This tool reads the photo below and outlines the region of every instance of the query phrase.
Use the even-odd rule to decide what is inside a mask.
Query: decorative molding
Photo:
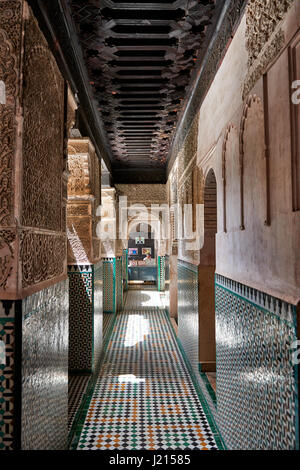
[[[0,226],[8,226],[13,224],[14,210],[14,170],[15,164],[14,159],[15,153],[17,125],[16,118],[19,70],[22,29],[22,1],[6,0],[0,2],[0,78],[5,85],[5,103],[0,104]]]
[[[292,207],[294,212],[300,211],[300,134],[299,127],[300,117],[299,104],[293,103],[293,99],[290,99],[291,129],[291,136],[292,158],[291,164],[292,188]],[[291,84],[300,78],[300,36],[299,30],[298,33],[289,47],[289,83]],[[292,89],[292,93],[294,93],[295,89]]]
[[[255,67],[251,67],[248,73],[244,84],[243,93],[243,100],[247,97],[253,88],[255,84],[263,74],[265,74],[271,62],[276,58],[279,53],[283,48],[285,43],[285,39],[283,31],[279,31],[274,38],[274,39],[264,50],[260,56],[258,63]]]
[[[260,98],[256,95],[250,95],[247,100],[244,107],[243,114],[241,121],[240,127],[239,144],[240,160],[239,158],[240,166],[240,186],[241,190],[240,194],[241,200],[241,220],[240,229],[245,231],[244,202],[244,136],[246,123],[248,116],[249,111],[253,104],[256,104],[260,106],[262,115],[264,116],[264,110],[262,102]],[[265,159],[267,160],[266,165],[266,214],[265,225],[269,225],[270,221],[269,213],[270,213],[269,207],[270,203],[269,192],[269,166],[268,155],[269,149],[265,144]]]
[[[212,146],[204,156],[204,157],[200,159],[199,163],[201,168],[203,168],[208,164],[209,164],[210,159],[211,159],[215,152],[217,147],[217,143],[214,143]]]
[[[13,263],[15,256],[14,249],[12,245],[16,238],[15,232],[8,230],[0,230],[0,289],[6,289],[8,279],[12,272],[13,267]]]
[[[87,157],[79,155],[70,155],[69,153],[68,160],[68,166],[70,174],[68,181],[68,196],[73,196],[71,195],[77,196],[89,194],[89,187],[88,189],[89,181],[89,174],[88,161]]]
[[[64,274],[66,255],[66,239],[64,235],[35,233],[24,231],[21,235],[20,258],[22,270],[22,287],[26,288],[42,282],[46,280],[58,277]]]
[[[207,54],[203,61],[203,64],[196,81],[194,94],[192,94],[184,112],[181,117],[171,144],[168,161],[168,173],[169,173],[181,147],[190,129],[194,119],[197,114],[218,69],[229,42],[232,38],[233,33],[237,25],[240,20],[247,2],[246,0],[229,0],[224,7],[225,10],[222,24],[218,30],[215,37],[212,42],[212,47],[208,49]]]
[[[223,230],[225,234],[227,231],[227,220],[226,199],[226,159],[227,145],[230,133],[233,128],[234,130],[234,126],[233,124],[229,124],[225,133],[225,137],[223,142],[222,155],[222,173],[223,195]]]
[[[245,99],[261,76],[266,72],[268,67],[284,47],[285,43],[285,38],[283,30],[281,28],[281,24],[287,12],[294,2],[294,0],[249,0],[246,12],[246,48],[248,52],[248,65],[249,69],[244,86],[243,93],[243,99]]]
[[[289,303],[253,288],[228,278],[216,273],[215,278],[216,284],[221,286],[246,299],[262,308],[267,310],[275,315],[280,316],[282,320],[285,320],[289,322],[293,325],[295,324],[295,313],[296,307]]]
[[[246,33],[246,47],[249,55],[248,62],[250,68],[256,60],[260,57],[264,46],[271,38],[273,34],[276,30],[279,24],[284,18],[286,13],[295,1],[293,0],[249,0],[247,5],[246,14],[246,22],[247,26]]]
[[[64,147],[64,83],[54,59],[38,27],[37,22],[31,12],[29,18],[26,22],[25,31],[24,72],[24,88],[23,101],[24,113],[23,136],[23,178],[22,201],[22,224],[25,226],[58,231],[62,231],[62,186]]]
[[[264,116],[264,121],[265,143],[265,161],[266,181],[266,185],[265,189],[266,193],[266,210],[265,225],[270,227],[271,223],[271,206],[270,183],[270,137],[269,114],[269,107],[268,84],[268,75],[264,73],[263,80],[263,94]]]

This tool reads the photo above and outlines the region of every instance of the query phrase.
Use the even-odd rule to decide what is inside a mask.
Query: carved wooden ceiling
[[[112,151],[112,169],[133,169],[138,170],[165,169],[171,140],[180,112],[183,108],[192,79],[208,44],[217,22],[223,2],[211,0],[154,0],[150,3],[145,0],[141,0],[137,3],[129,0],[69,0],[69,6],[83,54],[91,87],[109,139]]]

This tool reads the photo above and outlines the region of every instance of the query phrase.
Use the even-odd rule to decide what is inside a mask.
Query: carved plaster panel
[[[36,21],[31,13],[25,29],[24,82],[23,104],[24,108],[23,153],[22,224],[26,226],[61,231],[62,180],[64,143],[64,83],[57,66],[44,38],[39,29]]]
[[[66,240],[64,235],[53,235],[38,233],[33,233],[28,231],[24,231],[21,236],[20,256],[22,271],[22,287],[26,288],[34,285],[49,279],[53,279],[64,274],[66,255]]]
[[[0,224],[5,226],[13,224],[14,202],[14,159],[16,147],[16,132],[17,124],[16,117],[20,60],[21,39],[22,25],[22,1],[4,1],[0,2],[0,80],[4,83],[5,89],[5,99],[0,106]]]
[[[267,70],[269,64],[273,61],[283,48],[285,44],[285,39],[284,34],[281,28],[281,24],[287,12],[294,2],[294,0],[248,0],[246,16],[247,27],[246,32],[246,46],[248,53],[248,63],[249,69],[244,86],[243,95],[244,100],[250,92],[257,81]]]

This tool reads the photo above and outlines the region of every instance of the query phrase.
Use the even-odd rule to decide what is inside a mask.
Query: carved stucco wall
[[[67,218],[68,258],[68,273],[70,286],[69,299],[69,370],[80,372],[92,372],[100,358],[102,343],[102,314],[103,310],[102,301],[102,262],[99,263],[100,255],[100,242],[96,232],[97,223],[100,219],[98,209],[101,200],[100,185],[101,178],[100,162],[93,146],[88,138],[70,138],[68,142],[68,168],[69,172],[68,187]]]
[[[216,175],[218,196],[217,272],[259,289],[263,286],[268,293],[295,304],[299,299],[300,266],[295,255],[296,240],[299,236],[299,212],[292,212],[292,180],[295,176],[291,167],[291,125],[290,106],[291,84],[289,73],[290,42],[299,32],[299,2],[278,2],[274,0],[268,2],[249,2],[245,15],[201,107],[199,114],[199,124],[197,162],[205,176],[212,167]],[[249,83],[249,74],[264,58],[264,52],[272,43],[277,30],[282,30],[284,42],[274,56],[270,55],[251,85],[250,93],[245,93],[245,84]]]
[[[69,139],[68,150],[68,167],[69,171],[68,190],[67,219],[68,251],[68,264],[92,264],[98,261],[100,257],[100,241],[97,236],[96,230],[99,219],[97,211],[101,201],[100,186],[101,177],[99,160],[89,139],[81,138],[83,139]]]
[[[106,188],[101,190],[101,231],[103,231],[103,235],[101,237],[101,252],[102,258],[110,257],[114,257],[117,255],[118,245],[116,238],[112,238],[117,236],[117,201],[117,196],[115,188]]]
[[[9,411],[8,424],[0,422],[1,436],[3,431],[8,448],[41,449],[65,449],[67,445],[67,387],[68,289],[66,277],[66,247],[64,193],[66,187],[64,132],[64,82],[52,55],[34,17],[26,2],[14,0],[0,2],[0,80],[4,80],[6,91],[6,101],[0,107],[0,299],[15,299],[3,301],[4,310],[14,326],[13,333],[14,348],[8,352],[7,365],[16,365],[7,383],[10,389],[4,391],[7,401],[1,404],[1,416],[4,407]],[[5,320],[5,327],[0,335],[0,342],[4,336],[8,325]],[[23,418],[21,423],[21,402],[20,390],[21,386]],[[13,303],[17,310],[10,307]]]
[[[182,225],[181,237],[180,234],[180,228],[175,227],[176,221],[176,216],[171,213],[170,219],[172,236],[173,239],[172,248],[174,254],[178,254],[179,259],[195,264],[199,263],[199,250],[196,250],[192,245],[196,240],[196,236],[188,241],[184,239],[185,235],[192,231],[196,232],[196,205],[201,203],[201,181],[199,169],[196,164],[198,135],[198,120],[196,117],[180,150],[174,165],[170,173],[168,181],[170,189],[170,203],[174,205],[178,203],[183,212],[184,205],[188,204],[192,206],[192,222],[190,228],[185,224],[183,218],[181,223]],[[176,233],[180,240],[176,241]],[[178,253],[177,250],[177,243],[178,245]]]
[[[127,219],[127,238],[131,230],[135,231],[135,226],[139,223],[151,224],[156,240],[160,237],[159,232],[163,235],[165,215],[166,213],[164,206],[168,203],[167,185],[159,184],[116,184],[117,198],[126,196],[128,208],[134,205],[140,205],[139,212],[135,214],[129,212],[123,216]],[[166,240],[161,240],[156,242],[156,248],[160,254],[164,255],[166,251]],[[156,206],[161,206],[161,209],[153,209],[151,222],[151,205]],[[127,240],[123,240],[123,247],[127,249]]]
[[[20,91],[19,87],[20,65],[20,56],[22,25],[22,3],[19,1],[1,1],[0,7],[0,78],[5,83],[6,93],[6,103],[0,103],[0,218],[0,286],[1,292],[8,291],[12,291],[16,289],[16,253],[17,245],[16,236],[16,231],[13,225],[15,213],[14,209],[15,187],[14,179],[15,177],[15,157],[17,142],[17,132],[20,127],[20,123],[16,116],[18,108]]]
[[[285,44],[285,35],[281,26],[287,12],[292,5],[296,3],[295,0],[273,0],[269,1],[259,0],[250,0],[247,5],[246,20],[247,27],[246,32],[246,48],[248,52],[248,71],[246,80],[244,85],[243,96],[246,97],[253,87],[256,82],[262,74],[266,72],[268,66],[276,57],[283,48]]]
[[[66,276],[66,252],[65,225],[62,194],[63,190],[64,120],[64,81],[31,12],[23,1],[2,1],[0,7],[0,44],[0,78],[4,80],[6,91],[6,104],[0,104],[1,141],[0,146],[0,197],[1,201],[0,222],[0,298],[18,298],[32,293],[51,283],[57,282]],[[23,7],[25,7],[26,21],[22,22]]]
[[[129,185],[125,184],[117,184],[116,188],[120,196],[127,196],[128,200],[128,204],[133,204],[138,203],[143,204],[147,207],[152,204],[160,204],[166,203],[167,199],[166,186],[161,184],[136,184]]]

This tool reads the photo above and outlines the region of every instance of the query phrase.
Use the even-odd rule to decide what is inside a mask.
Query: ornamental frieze
[[[248,64],[249,70],[244,84],[243,95],[243,99],[245,99],[261,76],[266,73],[268,67],[283,49],[285,44],[285,38],[283,30],[281,28],[281,24],[287,12],[294,2],[294,0],[249,0],[246,13],[246,48],[248,52]]]

